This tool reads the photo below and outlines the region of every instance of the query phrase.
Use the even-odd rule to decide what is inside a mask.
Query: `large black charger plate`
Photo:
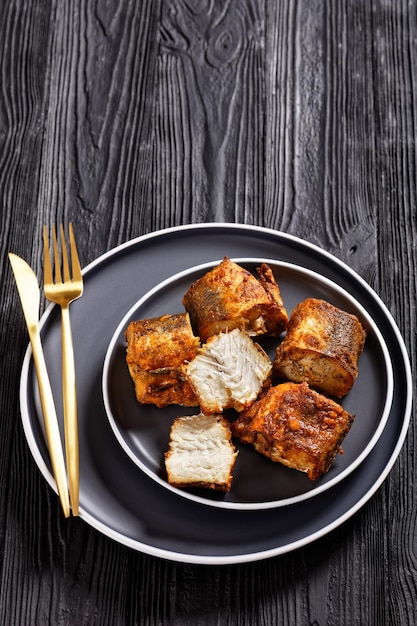
[[[117,541],[145,553],[178,561],[205,564],[226,564],[257,560],[281,554],[300,547],[328,533],[349,518],[367,502],[386,478],[399,453],[405,437],[410,417],[412,388],[409,360],[399,331],[389,312],[372,289],[346,265],[317,247],[292,236],[263,228],[231,224],[203,224],[179,227],[153,233],[126,243],[99,258],[84,270],[84,296],[72,305],[71,315],[77,374],[80,447],[80,517],[93,527]],[[180,497],[161,486],[138,469],[117,443],[106,416],[101,389],[102,368],[107,348],[118,323],[139,298],[160,282],[185,269],[224,257],[258,257],[280,260],[308,268],[332,280],[354,296],[374,320],[381,332],[389,349],[394,373],[394,391],[392,407],[384,430],[373,450],[357,469],[339,484],[309,500],[272,510],[246,511],[209,507]],[[40,470],[51,486],[55,489],[46,445],[30,347],[28,347],[22,370],[20,397],[23,426],[30,449]],[[42,318],[42,338],[53,390],[58,410],[61,405],[61,333],[59,308],[51,305]]]

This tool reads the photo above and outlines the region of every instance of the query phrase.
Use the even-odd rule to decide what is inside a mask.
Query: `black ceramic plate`
[[[130,321],[155,317],[169,313],[184,312],[182,297],[191,284],[219,262],[219,260],[178,273],[154,288],[129,310],[119,325],[111,341],[105,360],[103,378],[103,395],[109,420],[117,439],[130,458],[146,473],[160,484],[186,498],[213,506],[243,510],[269,508],[296,503],[329,489],[350,474],[369,454],[383,431],[390,412],[393,392],[392,367],[387,347],[379,330],[365,310],[355,299],[333,282],[316,273],[296,265],[268,259],[233,259],[254,274],[261,262],[269,263],[279,284],[284,303],[289,314],[297,303],[309,297],[321,298],[359,318],[367,334],[364,351],[360,359],[360,375],[350,393],[340,403],[349,412],[357,417],[343,445],[344,454],[338,454],[328,474],[313,482],[304,474],[269,461],[252,448],[234,441],[239,452],[235,467],[231,491],[226,494],[203,489],[183,490],[175,489],[167,483],[164,462],[164,453],[168,448],[170,427],[174,418],[180,415],[198,413],[198,409],[186,409],[175,406],[159,409],[153,406],[140,406],[135,398],[134,388],[126,363],[126,350],[125,331]],[[272,359],[279,339],[256,337]]]
[[[297,238],[268,229],[230,224],[205,224],[174,228],[144,236],[116,248],[88,266],[84,273],[84,296],[72,305],[71,316],[76,359],[80,445],[80,515],[87,523],[118,542],[152,555],[184,562],[212,564],[226,564],[257,560],[281,554],[298,548],[326,534],[344,522],[364,505],[380,486],[394,464],[403,443],[410,417],[412,388],[410,366],[401,336],[387,309],[368,285],[347,266],[318,248]],[[393,368],[394,384],[393,400],[385,428],[372,451],[355,470],[340,483],[310,499],[287,506],[264,510],[248,511],[211,507],[178,496],[157,483],[138,468],[117,442],[106,415],[102,393],[102,371],[106,352],[118,323],[139,298],[176,273],[221,258],[225,255],[233,258],[246,257],[275,259],[309,269],[341,286],[363,306],[380,330],[389,350]],[[28,347],[22,370],[20,399],[23,425],[29,446],[39,469],[55,490],[46,446],[31,352]],[[42,319],[42,338],[57,408],[61,408],[60,347],[60,309],[51,305]]]

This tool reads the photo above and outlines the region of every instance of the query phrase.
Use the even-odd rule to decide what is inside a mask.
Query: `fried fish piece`
[[[203,342],[210,337],[224,331],[239,328],[246,331],[251,335],[269,334],[273,336],[279,336],[286,328],[288,321],[288,317],[281,297],[279,288],[271,269],[267,264],[263,263],[257,269],[258,278],[239,265],[231,261],[228,257],[224,257],[223,261],[192,284],[184,296],[183,303],[190,315],[191,323]]]
[[[127,343],[126,360],[130,374],[134,382],[137,400],[144,404],[154,404],[159,408],[172,404],[177,404],[185,406],[197,406],[198,402],[194,393],[181,368],[185,362],[193,359],[200,344],[198,337],[194,336],[191,326],[188,313],[182,313],[135,321],[132,321],[128,326],[125,333]]]
[[[341,398],[350,391],[358,374],[358,359],[364,348],[366,333],[357,317],[342,310],[321,299],[309,298],[298,304],[291,315],[286,336],[277,348],[273,364],[275,374],[294,382],[306,381],[311,386],[330,395]]]
[[[238,454],[231,440],[231,433],[228,421],[220,415],[209,415],[200,414],[176,418],[171,426],[169,448],[165,455],[165,464],[168,481],[171,485],[182,488],[189,487],[202,487],[226,492],[230,490],[232,482],[232,471]]]
[[[327,472],[334,460],[343,440],[349,431],[354,417],[333,400],[309,388],[308,384],[287,382],[270,388],[259,400],[243,411],[231,425],[232,433],[243,442],[253,445],[256,450],[274,461],[289,467],[306,473],[311,480],[315,480]]]
[[[272,370],[272,364],[268,356],[262,348],[252,340],[246,332],[236,328],[230,332],[220,333],[209,338],[205,344],[198,350],[194,359],[184,366],[185,373],[198,399],[201,411],[207,414],[220,413],[225,409],[232,408],[239,411],[249,405],[257,398],[263,387],[267,382]]]

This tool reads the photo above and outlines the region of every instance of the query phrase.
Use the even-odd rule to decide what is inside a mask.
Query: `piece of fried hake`
[[[128,326],[125,334],[127,343],[126,358],[129,371],[134,383],[137,400],[144,404],[153,404],[161,408],[171,404],[178,404],[184,406],[197,406],[198,402],[192,388],[184,375],[182,367],[184,363],[193,359],[200,344],[198,337],[194,337],[188,314],[182,313],[135,321],[132,321]]]
[[[364,348],[366,333],[357,317],[334,306],[324,300],[309,298],[298,304],[294,309],[291,315],[286,336],[277,348],[273,363],[274,373],[281,377],[294,382],[308,382],[310,386],[329,395],[341,398],[350,391],[358,375],[358,359]]]
[[[258,397],[265,385],[269,384],[269,379],[272,369],[272,364],[266,352],[244,331],[237,328],[229,332],[220,333],[211,337],[207,341],[197,352],[196,357],[184,366],[184,371],[197,397],[201,411],[206,414],[220,413],[226,409],[234,409],[240,411],[251,404]]]
[[[176,418],[171,426],[169,448],[165,455],[165,464],[168,481],[172,486],[183,488],[200,487],[222,491],[229,491],[232,483],[232,472],[237,456],[237,452],[231,440],[231,433],[228,421],[221,415],[209,415],[200,414]]]
[[[354,417],[333,400],[309,388],[308,384],[287,382],[270,388],[264,395],[251,406],[240,413],[236,420],[231,423],[232,433],[242,442],[253,445],[256,450],[273,461],[306,473],[311,480],[317,479],[328,471],[341,447],[342,442],[349,431]]]
[[[247,270],[225,256],[222,262],[194,282],[189,288],[183,298],[183,303],[190,316],[193,327],[203,343],[211,336],[237,328],[247,331],[251,336],[265,334],[273,336],[278,336],[287,328],[288,316],[281,297],[279,288],[271,269],[265,262],[257,268],[257,278]]]

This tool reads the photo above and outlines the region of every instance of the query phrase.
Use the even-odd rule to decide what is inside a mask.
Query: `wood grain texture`
[[[1,324],[0,441],[0,624],[230,626],[389,624],[393,626],[413,625],[417,614],[416,449],[415,412],[403,450],[388,479],[367,505],[350,520],[324,538],[296,552],[263,562],[229,567],[179,565],[139,554],[107,539],[78,519],[63,520],[56,497],[43,480],[28,450],[19,416],[19,378],[27,337],[6,253],[10,250],[24,257],[41,276],[41,228],[44,223],[74,221],[82,266],[119,243],[146,232],[173,225],[214,220],[256,224],[282,230],[312,241],[348,263],[378,292],[397,321],[415,367],[416,347],[416,196],[417,2],[410,1],[308,0],[243,0],[239,2],[211,0],[37,1],[0,2],[0,64]]]

